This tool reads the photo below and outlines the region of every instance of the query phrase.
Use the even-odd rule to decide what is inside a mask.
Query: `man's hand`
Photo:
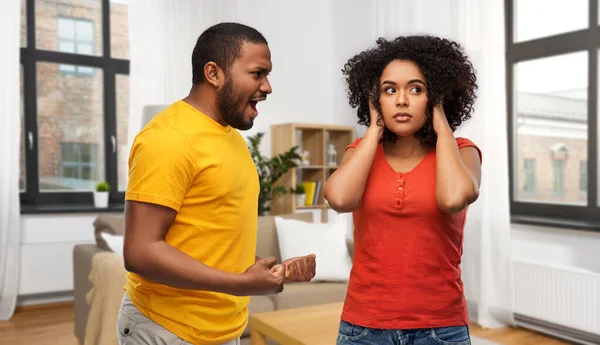
[[[286,273],[286,267],[282,264],[276,265],[276,257],[269,257],[267,258],[259,259],[242,274],[242,283],[241,285],[242,291],[239,295],[258,295],[275,294],[280,293],[283,289],[284,278]]]
[[[310,282],[314,277],[316,273],[316,255],[310,253],[310,255],[291,258],[283,262],[282,265],[286,267],[285,276],[285,282]]]

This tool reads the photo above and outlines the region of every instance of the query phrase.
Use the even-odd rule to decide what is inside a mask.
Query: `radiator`
[[[569,338],[592,339],[600,339],[600,274],[586,270],[568,267],[559,267],[542,263],[513,259],[512,263],[513,285],[513,309],[515,313],[515,318],[527,323],[532,326],[551,328],[553,333],[561,333]]]

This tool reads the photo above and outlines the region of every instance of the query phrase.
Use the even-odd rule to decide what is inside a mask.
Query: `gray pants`
[[[117,321],[117,336],[120,345],[194,345],[187,342],[168,330],[148,318],[138,310],[125,293],[121,304]],[[240,340],[239,338],[221,345],[240,345]]]

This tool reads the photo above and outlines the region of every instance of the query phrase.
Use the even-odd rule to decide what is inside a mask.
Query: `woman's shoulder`
[[[463,137],[456,137],[456,142],[459,149],[460,149],[468,147],[472,147],[476,149],[479,155],[480,161],[482,160],[482,152],[478,145],[471,140],[467,138]]]
[[[357,147],[357,146],[363,138],[364,137],[358,137],[350,144],[345,147],[345,151],[349,149],[353,149]]]

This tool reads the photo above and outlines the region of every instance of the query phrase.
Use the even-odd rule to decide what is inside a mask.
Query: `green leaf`
[[[278,198],[289,193],[293,193],[293,188],[288,189],[283,186],[275,186],[275,183],[286,173],[292,168],[297,167],[296,160],[301,158],[297,152],[297,146],[292,147],[287,151],[270,158],[262,156],[260,149],[260,145],[265,133],[259,132],[252,136],[248,137],[248,147],[252,158],[255,163],[259,179],[260,189],[259,195],[258,216],[264,215],[271,210],[272,203]]]

